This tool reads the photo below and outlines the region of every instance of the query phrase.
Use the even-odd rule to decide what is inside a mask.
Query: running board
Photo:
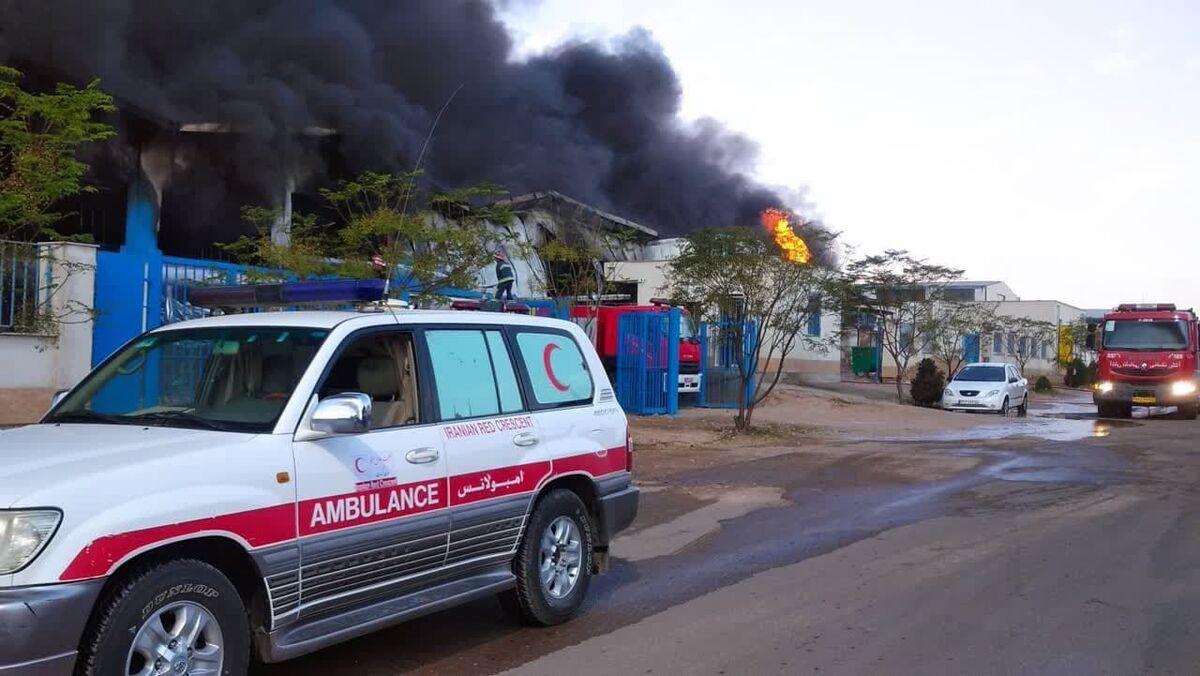
[[[397,624],[480,598],[499,593],[515,586],[515,577],[508,564],[490,568],[469,577],[448,582],[332,615],[295,623],[270,633],[258,633],[256,639],[262,661],[271,663],[284,661]]]

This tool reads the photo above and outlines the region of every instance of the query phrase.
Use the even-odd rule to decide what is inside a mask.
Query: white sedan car
[[[1004,363],[983,362],[964,365],[948,382],[942,398],[942,407],[947,410],[974,410],[995,412],[1005,415],[1012,408],[1016,408],[1018,415],[1024,416],[1027,412],[1028,404],[1027,381],[1013,365]]]

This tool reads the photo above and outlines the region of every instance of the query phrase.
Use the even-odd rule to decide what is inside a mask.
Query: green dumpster
[[[878,366],[876,358],[877,352],[876,347],[851,347],[851,369],[855,376],[862,376],[877,372]]]

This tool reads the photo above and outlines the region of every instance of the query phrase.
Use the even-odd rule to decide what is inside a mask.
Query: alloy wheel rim
[[[223,666],[224,641],[219,623],[209,610],[193,602],[183,601],[167,605],[151,614],[138,629],[128,655],[125,675],[130,676],[203,676],[220,674]]]
[[[566,597],[575,589],[581,576],[583,559],[582,552],[582,540],[580,530],[574,520],[566,516],[560,516],[553,520],[546,528],[541,539],[539,550],[539,570],[541,583],[544,591],[552,598],[559,599]]]

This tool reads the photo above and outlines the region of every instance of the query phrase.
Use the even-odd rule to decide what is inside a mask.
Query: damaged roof
[[[512,207],[565,204],[585,211],[616,226],[633,230],[653,239],[658,237],[657,231],[635,222],[586,204],[575,199],[553,190],[529,193],[498,201],[497,204],[506,205]]]

